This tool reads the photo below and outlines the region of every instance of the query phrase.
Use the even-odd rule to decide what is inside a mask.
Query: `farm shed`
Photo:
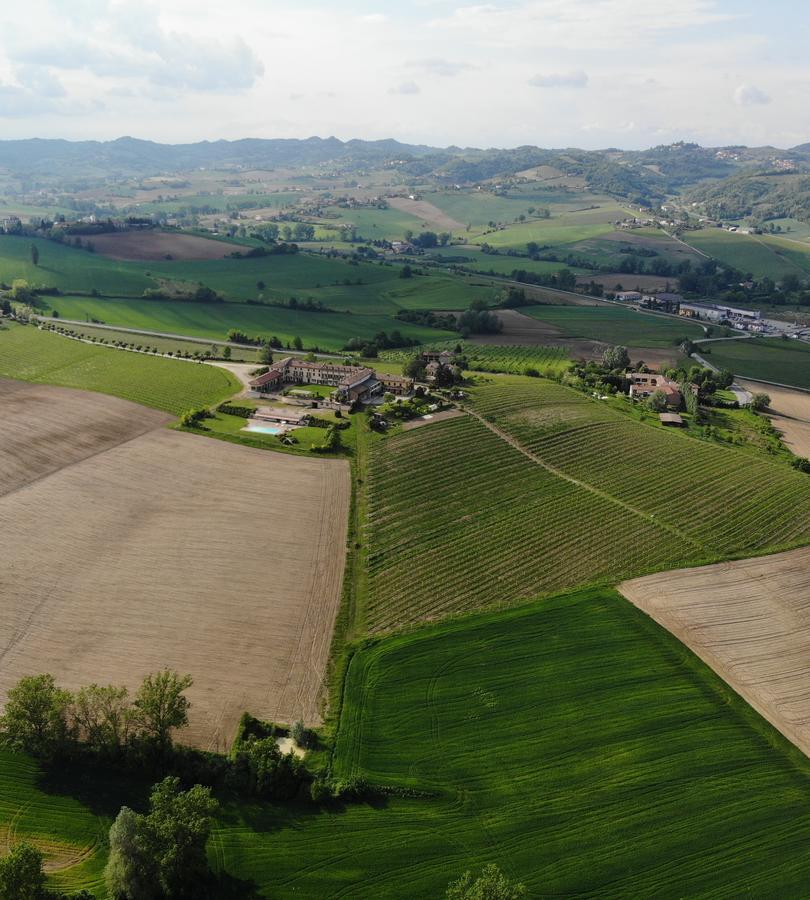
[[[685,424],[683,419],[679,414],[673,413],[659,413],[659,419],[662,425],[676,427],[683,427]]]

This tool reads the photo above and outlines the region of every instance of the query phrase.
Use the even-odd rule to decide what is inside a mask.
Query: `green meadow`
[[[714,342],[703,346],[703,350],[710,350],[706,358],[718,368],[728,368],[740,376],[769,381],[810,389],[810,345],[796,340],[755,338],[748,340]],[[763,385],[762,391],[767,393],[767,386]]]
[[[810,246],[776,237],[731,233],[717,228],[685,233],[684,238],[690,245],[720,261],[736,268],[745,274],[752,273],[757,280],[768,276],[778,282],[786,274],[794,274],[802,278],[810,274]]]
[[[533,318],[559,328],[565,337],[598,340],[608,343],[634,346],[671,347],[684,338],[698,339],[704,335],[702,327],[687,321],[665,316],[641,312],[622,306],[596,302],[591,306],[550,306],[546,305],[524,308],[519,311]]]
[[[306,347],[315,346],[330,350],[339,350],[353,337],[371,340],[378,332],[398,329],[403,335],[420,342],[450,339],[454,333],[401,322],[386,315],[305,312],[278,307],[236,303],[201,303],[159,300],[116,299],[67,296],[48,298],[49,307],[58,311],[62,319],[85,320],[89,317],[110,325],[218,340],[224,340],[231,329],[238,329],[251,336],[276,337],[286,343],[300,335]]]
[[[106,393],[178,415],[191,408],[211,405],[231,396],[240,390],[241,385],[231,373],[213,366],[92,345],[40,330],[32,326],[10,325],[0,331],[0,376],[21,380]]]

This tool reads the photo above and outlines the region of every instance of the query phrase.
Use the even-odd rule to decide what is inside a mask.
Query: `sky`
[[[712,146],[733,144],[791,146],[810,141],[810,58],[802,44],[810,28],[810,4],[794,0],[501,0],[465,5],[463,0],[402,0],[385,4],[356,0],[231,0],[207,3],[196,0],[7,0],[0,4],[0,138],[40,137],[105,140],[127,135],[169,143],[249,137],[389,138],[438,146],[641,148],[685,139]]]

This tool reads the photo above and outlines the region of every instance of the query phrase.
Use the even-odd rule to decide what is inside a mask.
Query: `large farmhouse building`
[[[646,399],[659,390],[664,394],[668,405],[677,407],[681,404],[682,398],[680,387],[677,383],[655,373],[633,373],[626,375],[630,382],[629,396],[634,399]]]
[[[271,365],[268,371],[249,382],[251,389],[261,393],[274,391],[286,384],[307,384],[333,386],[336,398],[345,404],[368,400],[386,391],[396,394],[409,394],[413,388],[413,380],[404,377],[381,374],[370,368],[304,360],[299,358],[287,357]]]

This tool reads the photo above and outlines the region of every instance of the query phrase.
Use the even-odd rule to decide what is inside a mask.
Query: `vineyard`
[[[531,368],[543,374],[562,372],[569,364],[570,360],[567,350],[563,347],[544,346],[492,345],[479,345],[468,342],[461,342],[462,353],[468,360],[467,370],[508,374],[523,375]],[[445,350],[453,351],[461,343],[456,341],[433,342],[418,349]],[[389,351],[381,355],[386,359],[404,362],[410,358],[416,350],[408,351]]]
[[[470,416],[418,428],[374,445],[369,474],[368,564],[369,568],[368,629],[379,631],[491,604],[506,603],[580,584],[676,565],[703,555],[696,542],[677,539],[648,517],[636,514],[609,498],[567,481],[536,464]]]
[[[475,409],[517,440],[543,462],[566,474],[606,493],[639,511],[650,523],[657,522],[679,533],[684,542],[698,545],[706,556],[738,554],[791,547],[810,540],[810,478],[783,466],[662,429],[641,424],[569,388],[544,381],[503,379],[473,389]],[[640,543],[647,542],[647,528],[637,536]]]
[[[0,331],[0,376],[26,381],[70,387],[110,394],[177,415],[191,408],[209,405],[233,395],[239,390],[239,383],[229,372],[217,367],[94,346],[39,330],[33,327],[16,325]]]

